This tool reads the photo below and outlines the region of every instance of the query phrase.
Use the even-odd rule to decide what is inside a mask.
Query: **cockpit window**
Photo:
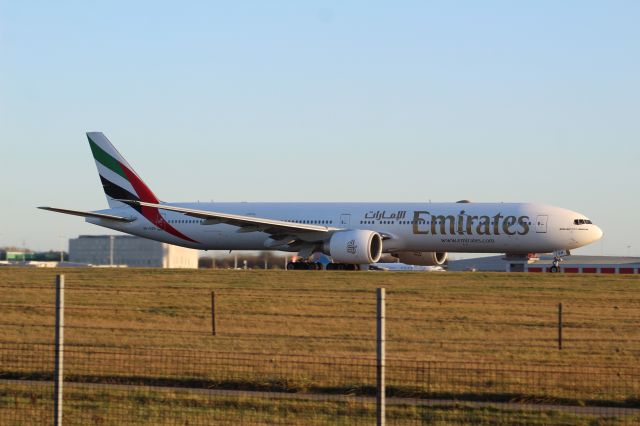
[[[575,225],[592,224],[592,221],[588,219],[575,219],[574,222]]]

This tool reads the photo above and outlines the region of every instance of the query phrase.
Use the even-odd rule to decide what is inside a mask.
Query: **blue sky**
[[[35,210],[39,204],[91,210],[107,206],[83,132],[103,130],[157,194],[164,200],[269,201],[453,201],[464,198],[479,201],[527,201],[553,204],[582,212],[605,229],[604,241],[578,251],[585,254],[640,254],[638,178],[640,153],[640,3],[635,1],[491,2],[296,2],[292,1],[180,2],[0,2],[0,127],[1,173],[0,245],[26,245],[38,249],[58,248],[60,237],[104,233],[79,219]]]

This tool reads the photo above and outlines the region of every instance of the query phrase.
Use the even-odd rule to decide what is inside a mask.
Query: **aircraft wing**
[[[317,225],[296,223],[273,219],[261,218],[257,217],[192,209],[140,201],[128,200],[118,200],[124,203],[131,205],[137,205],[182,213],[188,216],[204,219],[203,225],[212,225],[224,223],[240,227],[239,232],[264,232],[272,235],[272,238],[288,236],[296,236],[301,234],[318,233],[320,238],[338,229],[336,228]]]
[[[113,215],[100,213],[80,211],[74,210],[57,208],[49,207],[38,207],[39,209],[61,213],[67,214],[84,217],[90,217],[110,220],[122,222],[131,222],[135,220],[135,218],[130,218]]]

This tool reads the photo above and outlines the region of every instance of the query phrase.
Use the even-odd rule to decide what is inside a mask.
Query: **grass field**
[[[632,276],[472,273],[375,273],[236,271],[210,271],[74,269],[64,271],[66,278],[66,343],[124,347],[164,347],[239,352],[346,356],[375,354],[375,288],[387,288],[387,356],[396,358],[523,363],[570,363],[574,365],[637,365],[640,359],[640,280]],[[0,341],[25,342],[51,342],[52,335],[55,271],[50,270],[0,269],[0,307],[2,311]],[[562,352],[557,349],[557,305],[563,302],[564,318],[564,343]],[[211,336],[211,289],[216,291],[217,337]]]
[[[85,425],[89,424],[110,425],[128,424],[137,425],[160,424],[192,425],[205,424],[228,425],[246,424],[265,425],[375,425],[375,405],[344,401],[323,401],[284,399],[221,397],[210,398],[187,391],[129,393],[116,390],[98,390],[88,387],[70,386],[66,395],[67,406],[64,417],[64,425]],[[500,410],[494,407],[476,407],[462,403],[432,407],[418,407],[407,405],[388,405],[387,410],[387,424],[391,426],[412,424],[421,425],[497,425],[501,424],[516,425],[623,425],[640,419],[626,419],[618,417],[603,419],[593,414],[580,414],[531,409],[525,410]],[[26,424],[49,424],[52,407],[52,394],[42,387],[35,390],[33,386],[16,386],[10,396],[0,391],[0,418],[5,426],[22,426]],[[20,405],[31,412],[31,417],[27,420],[13,415]],[[131,404],[132,398],[137,404]]]
[[[636,371],[640,355],[640,280],[634,276],[556,274],[414,273],[271,271],[194,271],[122,269],[71,269],[67,270],[0,269],[0,311],[1,379],[49,380],[52,350],[34,350],[36,344],[50,344],[53,340],[55,273],[66,274],[66,362],[69,382],[86,383],[266,390],[284,392],[372,396],[375,349],[375,288],[387,288],[388,383],[391,394],[421,398],[451,398],[484,401],[542,401],[558,404],[638,407],[640,384]],[[317,414],[318,424],[329,424],[335,413],[346,408],[340,403],[283,401],[268,409],[263,401],[251,399],[216,406],[214,411],[237,421],[237,407],[245,414],[266,409],[265,416]],[[416,411],[415,407],[397,408],[397,418],[419,422],[432,415],[440,424],[468,423],[459,419],[489,419],[481,423],[498,424],[509,413],[489,408],[454,407]],[[142,422],[168,404],[186,404],[195,419],[213,413],[209,402],[190,396],[168,403],[165,395],[147,394],[148,414],[139,414]],[[594,416],[542,411],[531,414],[530,424],[591,424]],[[557,348],[557,303],[564,307],[564,349]],[[350,407],[350,419],[371,422],[371,406]],[[15,403],[39,397],[12,389],[4,396]],[[216,294],[216,337],[211,334],[211,290]],[[123,413],[137,397],[102,392],[103,398],[127,401]],[[101,418],[101,405],[97,403],[91,414]],[[527,419],[528,414],[520,411],[513,419]],[[10,346],[17,343],[23,346],[12,353]]]

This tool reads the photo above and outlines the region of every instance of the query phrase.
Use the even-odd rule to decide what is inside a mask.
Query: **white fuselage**
[[[385,236],[383,251],[508,253],[521,254],[579,248],[602,237],[602,231],[582,214],[553,206],[526,203],[370,203],[170,203],[166,205],[316,225],[342,229],[361,229],[375,231]],[[87,217],[87,222],[135,235],[173,244],[204,250],[265,250],[269,235],[260,231],[239,233],[239,227],[223,223],[208,224],[204,221],[178,212],[164,211],[160,213],[168,223],[195,242],[184,240],[157,227],[131,207],[123,206],[98,212],[135,218],[133,222],[125,223]]]

